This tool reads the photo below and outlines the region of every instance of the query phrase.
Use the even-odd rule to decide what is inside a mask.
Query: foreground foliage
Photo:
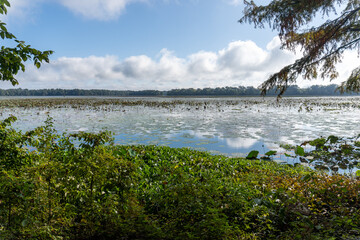
[[[44,126],[25,133],[11,129],[11,123],[16,117],[11,117],[0,123],[0,239],[276,239],[350,239],[360,236],[359,180],[339,175],[330,176],[297,166],[279,165],[269,161],[249,160],[212,155],[187,149],[174,149],[167,147],[145,146],[114,146],[111,141],[111,136],[107,131],[97,134],[83,133],[58,135],[52,126],[50,117]]]

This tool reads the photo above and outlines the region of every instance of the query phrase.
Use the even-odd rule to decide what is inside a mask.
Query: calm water
[[[285,98],[278,103],[275,98],[257,98],[128,98],[127,101],[158,102],[158,106],[146,106],[146,104],[138,104],[134,106],[111,105],[101,108],[84,107],[73,108],[69,106],[64,106],[48,108],[0,108],[2,119],[12,114],[19,119],[14,125],[17,129],[28,130],[40,125],[44,122],[48,115],[54,118],[56,129],[61,132],[71,132],[82,131],[97,132],[105,129],[113,132],[116,144],[146,144],[165,145],[173,147],[187,147],[234,156],[245,156],[250,150],[257,150],[264,154],[267,150],[279,150],[279,144],[299,144],[304,141],[323,136],[335,135],[347,137],[358,135],[360,131],[359,117],[360,109],[360,97]],[[171,107],[159,107],[162,102],[177,102]]]

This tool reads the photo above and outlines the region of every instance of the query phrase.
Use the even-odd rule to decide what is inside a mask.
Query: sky
[[[168,90],[178,88],[189,88],[253,86],[257,87],[273,73],[284,66],[293,62],[301,55],[280,49],[280,42],[276,33],[268,29],[255,29],[253,25],[237,23],[242,16],[243,6],[242,0],[31,0],[10,0],[11,7],[6,16],[1,16],[0,20],[6,22],[8,30],[21,40],[40,50],[54,50],[50,64],[43,64],[39,70],[30,63],[26,63],[26,72],[16,75],[20,84],[14,87],[7,82],[0,82],[0,88],[23,88],[34,89],[53,88],[74,89],[147,90],[147,89]],[[359,60],[356,52],[346,52],[342,63],[338,64],[339,78],[331,83],[339,83],[345,80],[354,68],[358,66]],[[298,84],[301,88],[314,84],[330,84],[325,80],[307,81],[299,79]]]

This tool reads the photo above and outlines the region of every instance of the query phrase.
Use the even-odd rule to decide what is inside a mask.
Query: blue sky
[[[296,57],[293,53],[280,50],[276,33],[268,29],[254,29],[252,25],[238,23],[243,8],[242,1],[235,0],[34,0],[9,0],[12,5],[7,16],[0,18],[8,24],[8,30],[27,43],[41,50],[54,50],[50,64],[45,64],[39,71],[29,64],[26,72],[17,75],[20,83],[17,87],[33,89],[45,88],[126,89],[134,90],[153,89],[165,90],[173,88],[239,86],[257,86],[273,72],[294,61]],[[349,74],[356,57],[354,53],[349,53],[346,61],[339,67],[340,77],[339,82]],[[299,86],[308,86],[310,82],[299,80]],[[0,82],[0,88],[11,87],[7,82]],[[316,81],[315,84],[327,84],[328,82]]]

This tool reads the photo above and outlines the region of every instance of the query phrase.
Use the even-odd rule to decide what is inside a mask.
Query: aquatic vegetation
[[[185,110],[191,109],[198,110],[203,110],[217,108],[221,108],[225,106],[237,106],[240,108],[233,108],[234,111],[239,111],[250,108],[273,107],[283,109],[294,109],[298,111],[333,111],[347,109],[360,109],[359,97],[285,97],[279,102],[273,97],[268,97],[264,98],[256,97],[200,98],[188,98],[180,97],[176,98],[160,97],[125,97],[121,98],[113,97],[50,97],[15,98],[0,98],[0,109],[15,108],[34,108],[51,109],[62,108],[89,109],[109,111],[114,111],[119,110],[119,107],[134,106],[142,106],[147,107],[173,109],[177,106],[183,105]]]
[[[360,156],[359,140],[360,135],[350,138],[344,138],[331,135],[326,138],[319,138],[309,141],[304,141],[301,145],[296,147],[295,153],[297,157],[299,157],[300,161],[304,163],[308,163],[316,169],[324,171],[330,171],[336,173],[341,169],[351,173],[353,169],[359,168]],[[312,147],[308,151],[304,147],[308,146],[308,145]],[[356,170],[356,175],[360,176],[360,170]]]
[[[246,159],[253,160],[253,159],[257,159],[257,157],[259,153],[259,151],[254,150],[252,151],[247,155]]]
[[[342,137],[359,135],[360,127],[357,123],[357,117],[360,112],[359,103],[359,97],[284,98],[278,103],[275,98],[244,97],[240,98],[170,98],[166,97],[156,98],[141,98],[59,97],[57,98],[4,98],[0,100],[0,118],[5,120],[11,113],[20,119],[12,125],[17,129],[25,131],[32,129],[40,122],[45,121],[48,115],[54,118],[54,125],[59,132],[76,133],[80,131],[94,132],[109,130],[115,134],[115,144],[147,144],[164,145],[174,147],[189,147],[224,154],[228,156],[239,156],[246,157],[251,150],[259,151],[260,158],[271,150],[275,150],[279,153],[271,158],[277,161],[300,162],[286,156],[278,146],[282,144],[299,145],[303,142],[323,136],[336,135]],[[306,108],[313,110],[307,112]],[[299,112],[300,107],[304,108]]]

